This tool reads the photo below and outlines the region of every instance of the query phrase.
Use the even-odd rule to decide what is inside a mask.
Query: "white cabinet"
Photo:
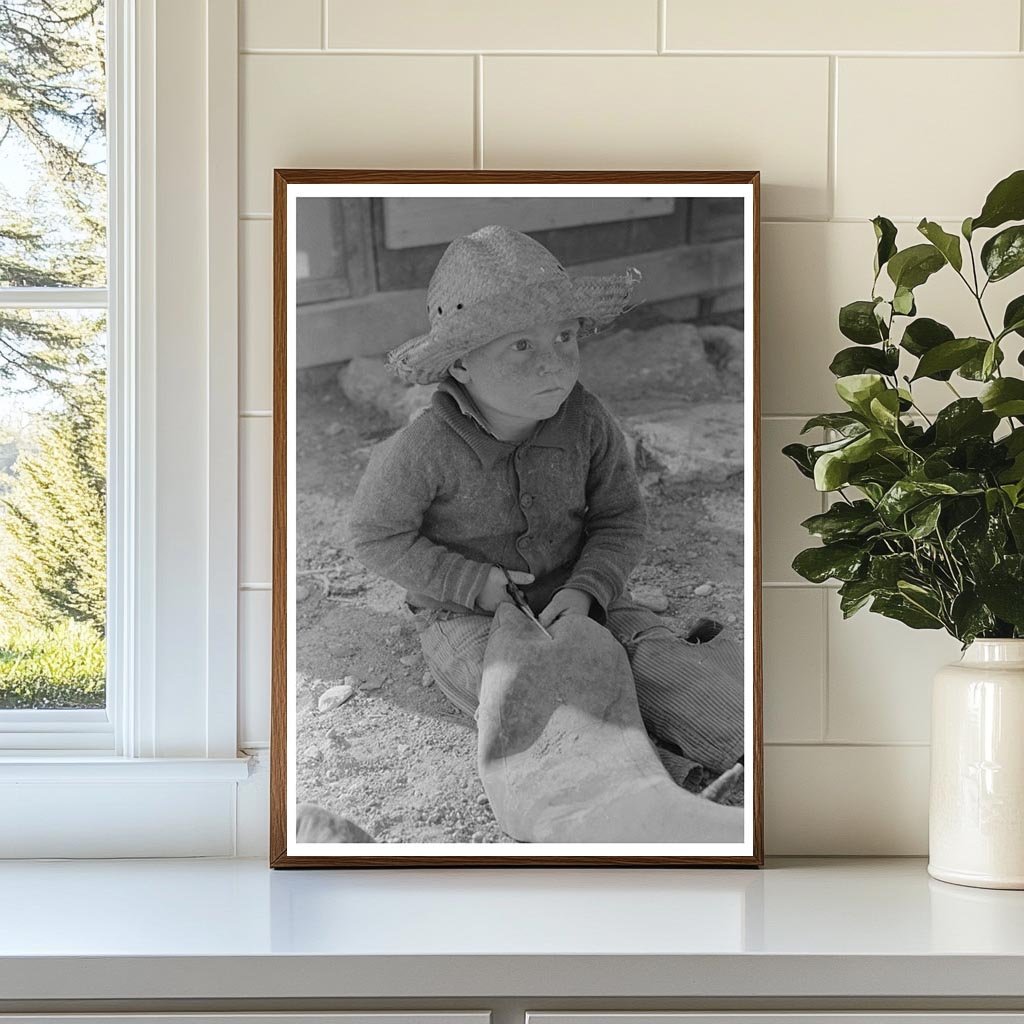
[[[802,1012],[784,1011],[735,1013],[707,1012],[649,1012],[645,1013],[611,1012],[602,1013],[588,1012],[529,1012],[526,1016],[526,1024],[1024,1024],[1024,1013],[980,1012],[906,1012],[902,1013],[842,1011],[830,1012]]]
[[[386,1012],[361,1011],[357,1012],[302,1013],[273,1012],[225,1013],[208,1012],[190,1013],[127,1014],[108,1013],[92,1014],[53,1014],[9,1015],[0,1013],[0,1024],[490,1024],[490,1012],[441,1011],[421,1012]]]

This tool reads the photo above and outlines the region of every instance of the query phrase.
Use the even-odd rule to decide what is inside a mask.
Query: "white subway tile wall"
[[[547,0],[520,0],[516,2],[482,3],[477,0],[448,0],[443,4],[424,3],[420,0],[377,0],[372,4],[354,0],[327,0],[327,44],[330,48],[398,50],[570,50],[657,51],[657,0],[635,0],[627,5],[616,0],[562,0],[554,4]]]
[[[824,57],[572,56],[483,57],[481,138],[484,168],[704,169],[761,169],[763,214],[770,217],[822,218],[828,214],[828,59]]]
[[[746,0],[718,0],[714,3],[696,3],[691,0],[667,0],[666,20],[667,48],[673,51],[713,50],[718,51],[822,51],[836,53],[852,51],[894,52],[947,51],[1017,51],[1019,0],[983,0],[974,4],[936,2],[932,0],[906,0],[896,5],[887,0],[863,0],[855,5],[835,4],[822,5],[818,0],[789,0],[774,4],[753,4]]]
[[[760,169],[762,176],[762,401],[766,847],[771,854],[922,854],[927,850],[928,691],[934,668],[959,656],[959,645],[942,633],[915,631],[866,612],[843,621],[834,587],[812,587],[791,571],[793,553],[812,542],[798,522],[822,508],[821,497],[779,452],[811,413],[837,407],[827,363],[843,342],[835,326],[840,305],[869,295],[873,238],[869,218],[880,213],[899,221],[901,245],[910,244],[922,215],[954,230],[964,216],[977,213],[988,186],[1024,162],[1024,67],[1020,0],[985,0],[969,5],[866,0],[854,11],[797,0],[761,7],[737,0],[561,3],[423,5],[410,0],[241,1],[241,448],[240,735],[255,747],[269,739],[269,680],[271,420],[271,376],[270,222],[273,167]],[[978,333],[979,311],[959,280],[946,272],[917,290],[919,312]],[[950,391],[940,385],[922,392],[926,412],[942,406]],[[1011,282],[990,288],[994,309],[1014,296]]]
[[[239,351],[239,408],[244,411],[270,411],[273,403],[272,377],[273,369],[272,318],[273,295],[272,288],[272,225],[270,220],[243,220],[239,226],[239,269],[240,281],[239,330],[244,342]]]

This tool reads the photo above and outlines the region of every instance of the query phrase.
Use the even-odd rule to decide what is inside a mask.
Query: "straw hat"
[[[542,321],[584,317],[581,336],[596,333],[633,306],[627,304],[641,271],[631,267],[623,275],[570,276],[554,255],[540,243],[520,231],[501,225],[489,225],[452,241],[444,251],[426,290],[430,331],[407,341],[387,353],[388,367],[408,383],[427,384],[445,379],[449,366],[460,357],[502,335]]]

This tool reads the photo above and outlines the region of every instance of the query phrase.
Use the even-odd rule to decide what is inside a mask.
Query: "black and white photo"
[[[504,172],[278,172],[275,214],[275,380],[273,864],[760,863],[760,638],[757,491],[757,173],[545,175]]]

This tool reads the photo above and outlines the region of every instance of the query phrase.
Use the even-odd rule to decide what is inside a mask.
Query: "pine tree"
[[[4,0],[0,5],[0,145],[15,153],[19,162],[36,164],[40,177],[26,197],[18,198],[0,184],[0,287],[79,287],[105,284],[106,175],[104,142],[106,121],[103,0]],[[14,379],[23,388],[66,394],[70,388],[69,371],[86,367],[94,357],[77,332],[63,333],[60,319],[4,309],[0,313],[0,386]]]
[[[5,477],[0,500],[0,622],[50,628],[69,618],[90,624],[101,636],[105,630],[105,385],[101,326],[93,318],[36,310],[0,309],[0,395],[36,392],[39,421],[32,449],[23,450]],[[84,287],[105,285],[106,170],[105,166],[106,86],[103,0],[0,0],[0,146],[35,177],[26,194],[17,196],[0,182],[0,287]]]
[[[12,482],[0,499],[0,562],[5,567],[0,582],[0,603],[8,621],[51,627],[69,618],[90,624],[101,636],[105,633],[106,414],[104,375],[98,372],[78,387],[69,408],[49,416],[37,439],[35,452],[21,454],[15,464]]]

